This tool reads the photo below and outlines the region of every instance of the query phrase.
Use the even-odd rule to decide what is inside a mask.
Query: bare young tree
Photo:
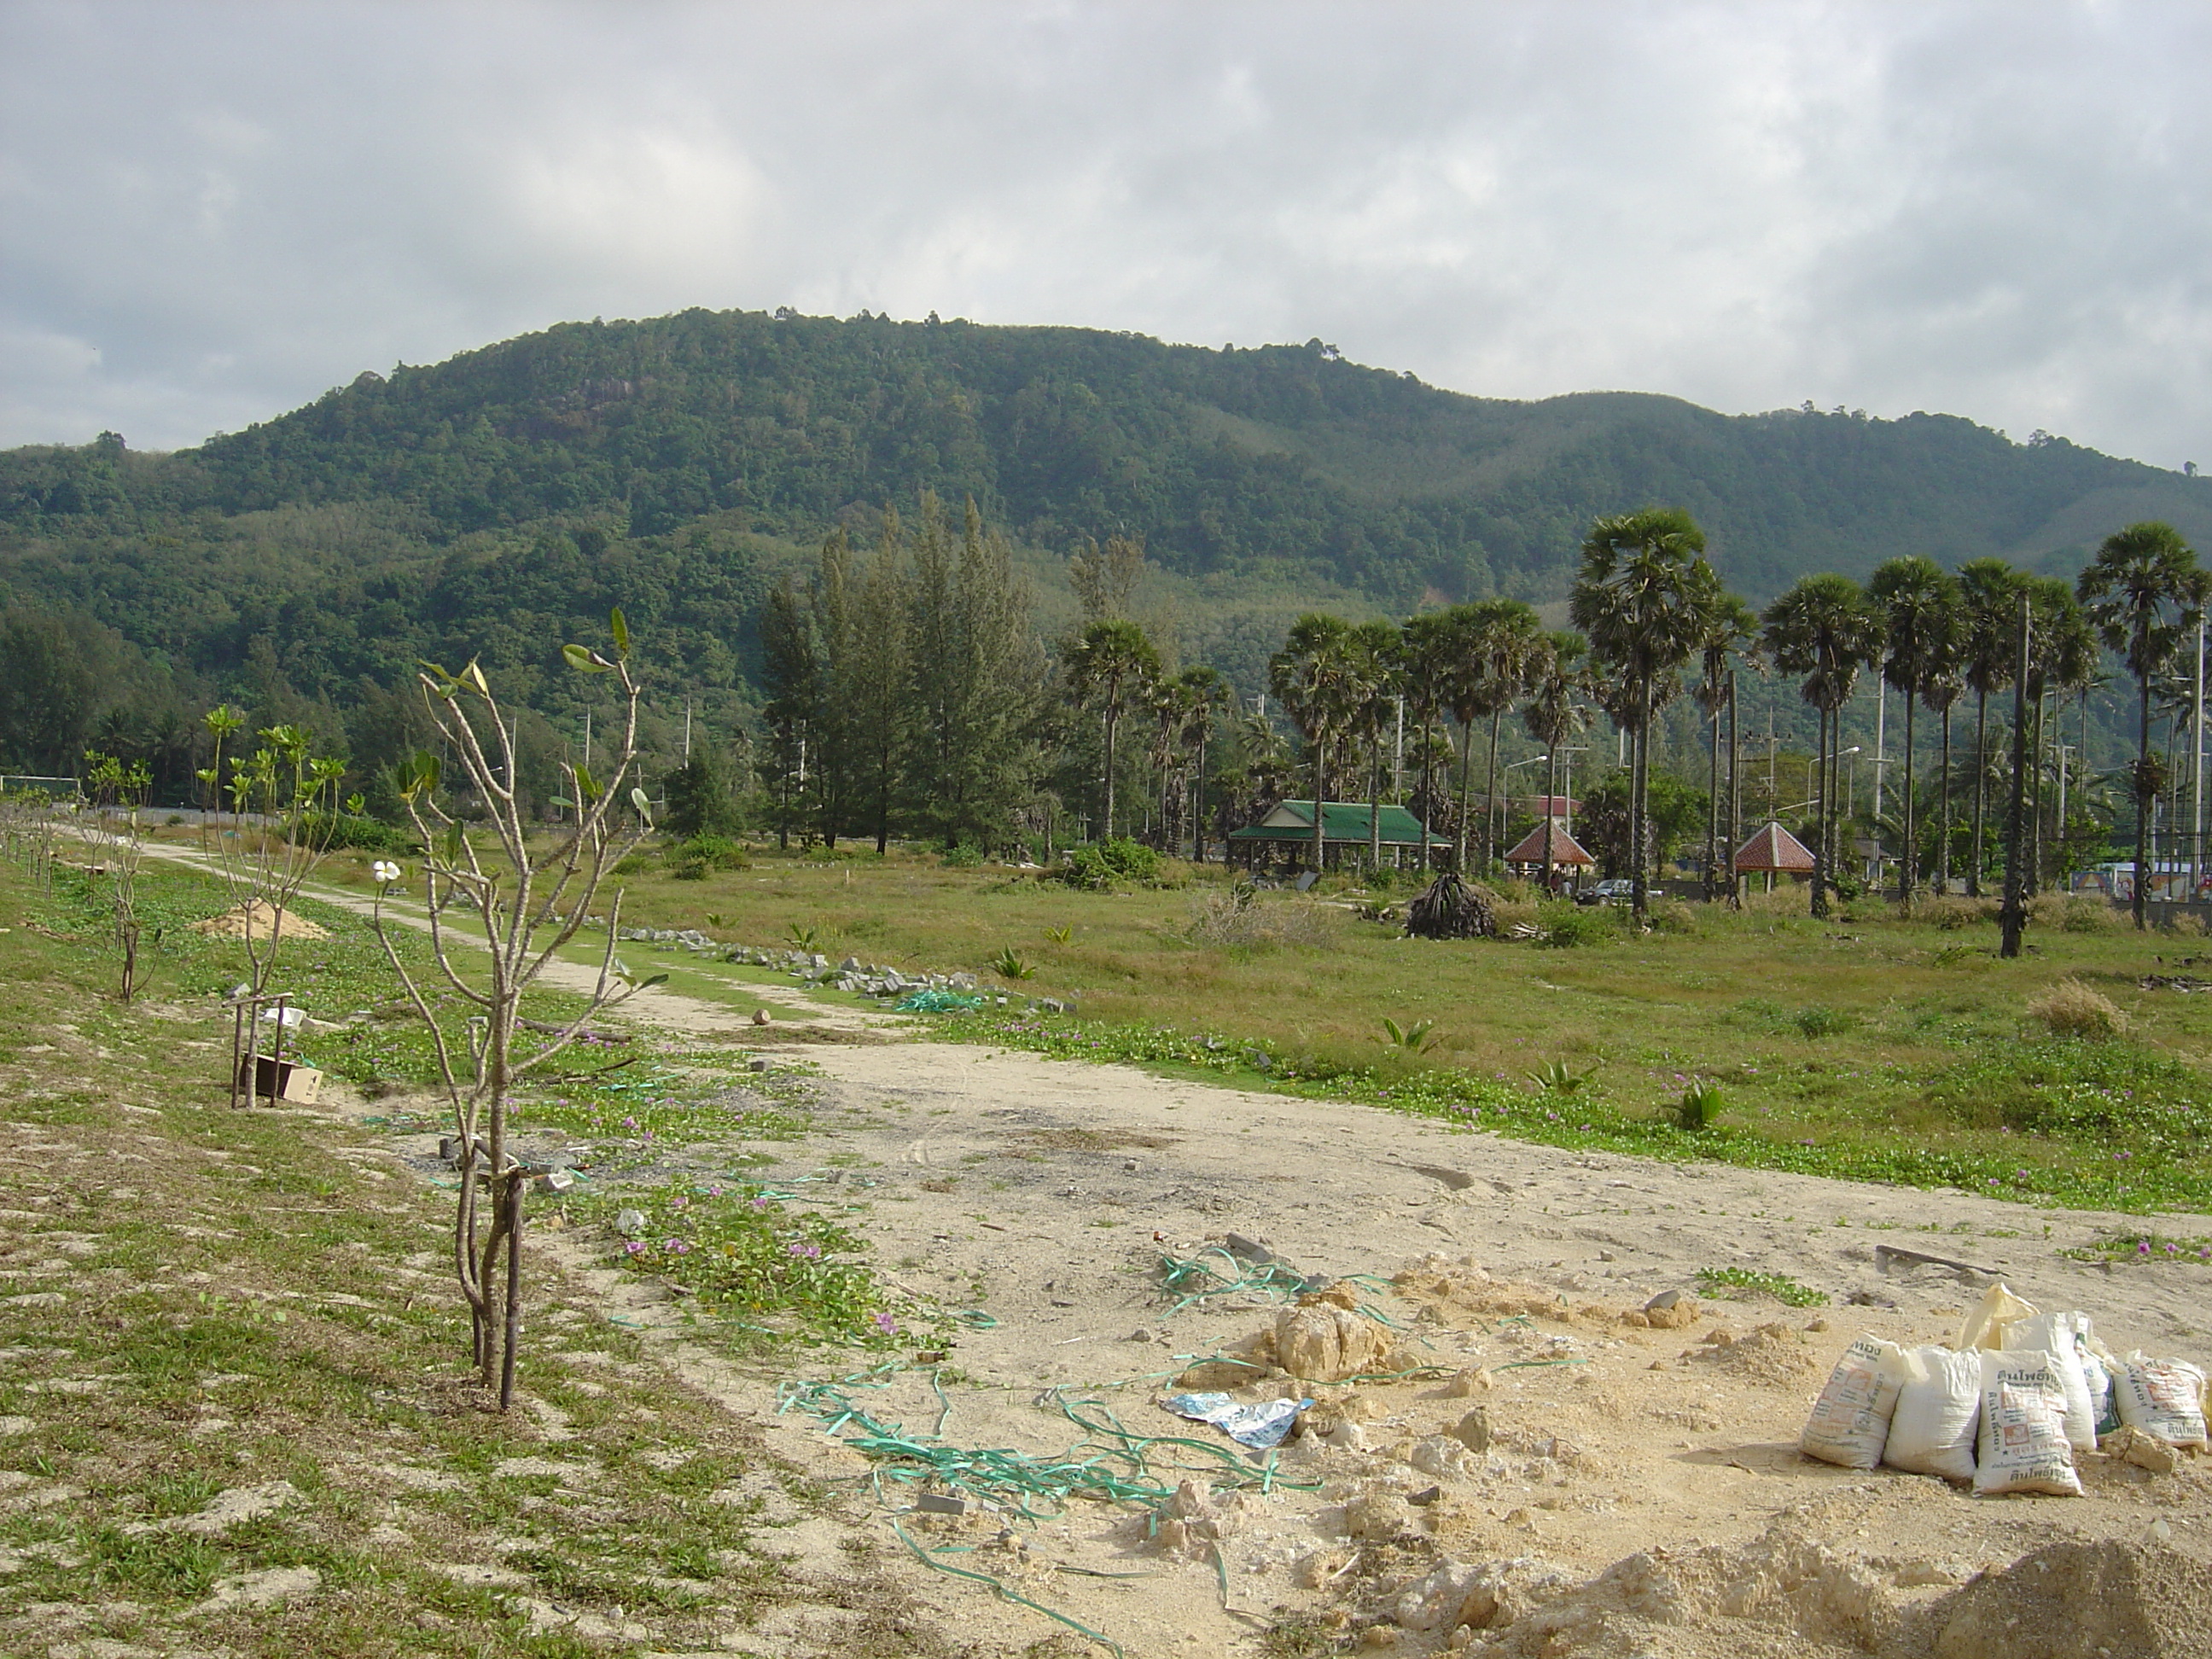
[[[537,842],[516,784],[516,732],[475,660],[456,675],[427,663],[418,677],[429,713],[483,816],[469,823],[441,802],[441,767],[435,756],[418,753],[403,769],[401,798],[426,851],[422,876],[432,953],[445,988],[477,1008],[465,1057],[457,1057],[421,981],[393,945],[383,904],[401,872],[383,863],[374,924],[389,960],[416,1013],[428,1027],[459,1138],[459,1187],[453,1235],[454,1266],[471,1314],[474,1360],[506,1411],[512,1401],[521,1320],[522,1197],[533,1171],[508,1152],[508,1106],[518,1079],[568,1048],[596,1014],[658,981],[626,983],[613,959],[620,924],[620,890],[605,917],[606,942],[585,1008],[520,1057],[515,1053],[522,996],[584,927],[606,874],[652,828],[645,793],[634,785],[640,688],[629,672],[629,635],[619,609],[611,615],[613,657],[571,643],[562,654],[575,671],[614,676],[624,716],[611,774],[602,781],[580,763],[563,763],[573,814],[550,839]],[[470,935],[481,929],[489,973],[470,954],[465,972],[455,957],[475,944],[455,924],[465,916]]]

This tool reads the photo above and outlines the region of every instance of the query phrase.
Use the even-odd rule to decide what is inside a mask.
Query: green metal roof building
[[[1322,829],[1325,852],[1349,848],[1364,849],[1378,839],[1382,847],[1394,849],[1420,848],[1425,842],[1431,848],[1448,848],[1453,844],[1447,836],[1425,833],[1417,817],[1404,807],[1386,804],[1372,808],[1367,802],[1323,802]],[[1242,848],[1250,862],[1267,854],[1279,852],[1294,854],[1310,850],[1314,838],[1314,803],[1310,799],[1283,799],[1259,823],[1231,832],[1228,838],[1232,848]]]

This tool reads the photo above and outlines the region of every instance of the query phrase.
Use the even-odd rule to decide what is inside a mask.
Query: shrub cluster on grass
[[[2055,1036],[2090,1040],[2102,1040],[2124,1036],[2131,1024],[2127,1015],[2106,996],[2076,979],[2069,977],[2057,981],[2027,1003],[2027,1013]]]
[[[669,844],[664,854],[676,878],[702,881],[710,872],[748,870],[751,863],[740,843],[730,837],[715,834],[701,834]]]
[[[1113,837],[1102,842],[1070,849],[1061,867],[1054,873],[1067,884],[1083,890],[1106,891],[1120,882],[1156,885],[1163,874],[1163,860],[1157,851],[1126,837]]]

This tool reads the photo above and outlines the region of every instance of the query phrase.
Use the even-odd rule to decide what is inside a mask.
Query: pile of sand
[[[191,931],[210,936],[262,940],[276,936],[300,939],[320,939],[327,937],[327,931],[294,912],[280,912],[264,900],[256,899],[234,909],[190,924]]]
[[[1399,1595],[1389,1613],[1407,1629],[1446,1631],[1462,1621],[1474,1628],[1459,1644],[1469,1652],[1521,1659],[1767,1651],[1775,1638],[1795,1638],[1790,1653],[1874,1653],[1887,1659],[2177,1659],[2205,1652],[2203,1632],[2212,1614],[2212,1568],[2162,1545],[2108,1542],[2053,1544],[1928,1601],[1896,1594],[1917,1580],[1844,1553],[1783,1525],[1738,1547],[1655,1548],[1627,1557],[1579,1585],[1557,1573],[1531,1574],[1527,1559],[1471,1565],[1447,1562]],[[1517,1568],[1524,1571],[1516,1595],[1499,1589]]]

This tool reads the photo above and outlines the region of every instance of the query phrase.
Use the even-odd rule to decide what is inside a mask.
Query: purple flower
[[[2140,1241],[2137,1247],[2137,1255],[2143,1256],[2148,1256],[2151,1253],[2150,1246],[2148,1241]]]
[[[886,1335],[896,1334],[897,1328],[896,1321],[887,1312],[878,1310],[873,1316],[873,1322],[880,1331]]]
[[[633,1239],[626,1242],[624,1247],[626,1253],[633,1257],[643,1255],[647,1248],[643,1241]]]
[[[691,1247],[686,1241],[675,1237],[670,1237],[664,1241],[664,1250],[669,1254],[678,1255],[688,1253]]]
[[[793,1242],[787,1249],[791,1256],[809,1259],[819,1259],[823,1252],[818,1245],[805,1242]]]
[[[765,1196],[756,1196],[751,1200],[751,1207],[757,1210],[762,1210],[768,1207],[769,1200]]]

